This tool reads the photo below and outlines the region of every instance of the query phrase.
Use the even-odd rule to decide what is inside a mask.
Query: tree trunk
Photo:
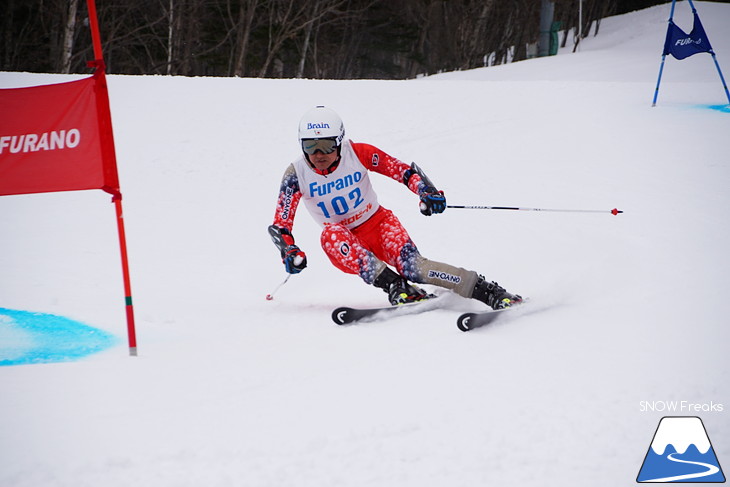
[[[299,65],[297,71],[296,78],[302,78],[303,76],[306,60],[307,54],[309,47],[312,32],[314,24],[314,22],[310,22],[305,29],[305,36],[300,60]],[[317,16],[320,4],[319,0],[317,0],[314,5],[313,12],[313,17]]]
[[[234,76],[239,77],[245,76],[245,67],[246,57],[248,50],[248,46],[251,34],[254,16],[260,0],[247,0],[241,3],[237,28],[238,33],[237,40],[237,55],[234,68]]]
[[[173,48],[173,36],[174,30],[173,26],[174,18],[174,0],[169,0],[168,23],[167,55],[167,59],[166,74],[171,76],[172,72]]]
[[[73,53],[75,28],[78,4],[78,0],[68,0],[68,15],[64,31],[64,37],[62,49],[61,68],[61,73],[66,74],[70,73],[71,59]]]

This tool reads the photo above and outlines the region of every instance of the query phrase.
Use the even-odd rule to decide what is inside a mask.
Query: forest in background
[[[114,74],[137,74],[337,79],[404,79],[446,71],[461,70],[522,60],[535,54],[530,50],[539,40],[541,0],[129,0],[96,0],[107,72]],[[4,0],[0,42],[0,70],[61,73],[86,73],[93,54],[85,0]],[[601,18],[665,2],[658,0],[583,0],[581,36],[598,35]],[[554,20],[562,31],[552,39],[562,47],[578,45],[579,0],[554,0]]]

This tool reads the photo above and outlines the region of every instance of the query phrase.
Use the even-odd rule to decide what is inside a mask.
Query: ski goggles
[[[321,151],[324,154],[329,154],[335,151],[337,147],[337,141],[333,138],[324,138],[322,139],[306,139],[302,140],[302,148],[304,152],[310,155],[314,155],[317,151]]]

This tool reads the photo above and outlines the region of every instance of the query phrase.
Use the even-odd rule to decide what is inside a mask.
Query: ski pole
[[[274,295],[283,285],[287,283],[292,274],[287,274],[287,277],[270,293],[266,295],[266,300],[270,300],[269,301],[274,299]]]
[[[525,211],[561,212],[580,213],[610,213],[616,216],[624,211],[616,208],[609,210],[597,210],[575,209],[552,209],[542,208],[520,207],[492,206],[470,205],[447,205],[447,208],[468,209],[504,210]]]

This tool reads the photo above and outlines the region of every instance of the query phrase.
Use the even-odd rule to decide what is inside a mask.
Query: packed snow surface
[[[114,212],[108,193],[95,191],[0,197],[0,308],[61,315],[116,335],[120,344],[82,360],[0,367],[0,485],[5,487],[358,486],[612,486],[633,484],[661,416],[701,415],[721,464],[730,464],[730,326],[725,312],[730,283],[730,174],[728,101],[711,57],[702,53],[683,61],[667,60],[657,106],[651,108],[669,11],[669,4],[606,19],[575,54],[570,47],[549,58],[405,81],[331,81],[109,76],[109,85],[137,321],[139,357],[128,357],[121,270]],[[475,270],[529,299],[536,312],[468,333],[456,330],[458,312],[485,308],[481,303],[450,296],[445,309],[360,326],[338,327],[329,318],[333,307],[384,305],[384,293],[334,269],[319,247],[319,230],[301,205],[293,232],[310,265],[280,288],[271,302],[264,298],[284,280],[285,271],[265,229],[272,220],[281,174],[298,153],[295,129],[302,113],[320,103],[339,111],[351,139],[371,143],[407,162],[416,161],[454,204],[606,210],[595,214],[452,209],[430,218],[419,214],[417,198],[403,186],[374,174],[372,178],[382,204],[396,212],[425,256]],[[697,1],[697,7],[720,64],[730,76],[730,5]],[[79,77],[0,72],[0,88],[68,81]],[[688,32],[691,28],[690,5],[680,1],[674,20]],[[672,402],[699,406],[688,410],[667,411]]]

